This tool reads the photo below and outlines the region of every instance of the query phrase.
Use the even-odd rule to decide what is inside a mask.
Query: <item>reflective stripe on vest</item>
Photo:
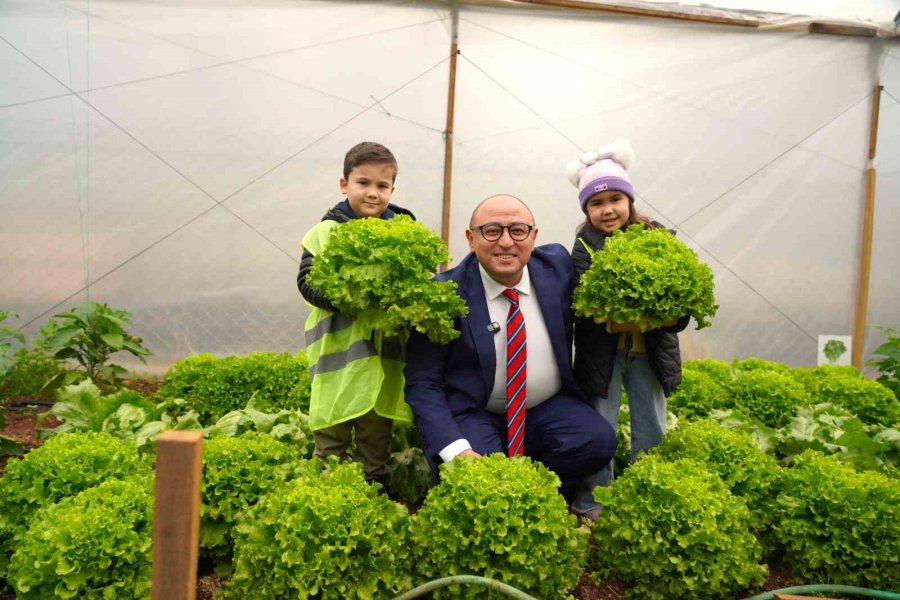
[[[353,319],[342,314],[338,313],[332,313],[319,321],[311,328],[305,332],[306,343],[309,347],[322,338],[328,333],[333,333],[352,326],[353,324]]]

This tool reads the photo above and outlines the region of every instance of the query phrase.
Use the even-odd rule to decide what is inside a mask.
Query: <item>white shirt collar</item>
[[[500,296],[504,290],[509,289],[504,285],[499,283],[492,279],[479,262],[479,269],[484,289],[488,300],[493,300]],[[520,294],[530,295],[531,287],[529,274],[527,264],[523,270],[521,279],[514,289],[518,290]]]

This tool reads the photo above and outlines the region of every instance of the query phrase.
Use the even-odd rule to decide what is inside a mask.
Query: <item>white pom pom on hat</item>
[[[627,172],[634,163],[635,155],[631,144],[626,139],[618,139],[613,142],[599,148],[597,152],[584,153],[580,158],[569,163],[566,168],[566,175],[569,180],[579,191],[579,198],[582,210],[586,211],[586,203],[593,195],[605,191],[619,191],[627,195],[630,199],[634,200],[634,190]]]

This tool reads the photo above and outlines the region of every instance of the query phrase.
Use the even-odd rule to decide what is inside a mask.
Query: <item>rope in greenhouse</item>
[[[580,147],[577,143],[557,128],[548,120],[503,85],[496,79],[465,55],[466,54],[460,53],[461,57],[510,96],[531,112],[536,116],[555,132],[571,144],[580,152],[584,152],[584,149]]]
[[[90,214],[90,104],[85,105],[85,160],[86,172],[84,180],[84,197],[82,193],[82,181],[78,147],[77,125],[75,115],[75,98],[73,78],[71,43],[69,35],[69,8],[64,6],[64,14],[66,49],[66,54],[70,95],[69,100],[75,181],[76,185],[76,202],[79,218],[79,224],[82,246],[82,263],[87,300],[90,300],[90,273],[89,250],[90,232],[89,228]],[[87,27],[85,44],[86,54],[85,59],[86,87],[90,89],[90,4],[88,3]]]
[[[377,102],[383,101],[399,92],[451,59],[448,55],[408,80],[392,91],[378,99],[335,127],[230,194],[220,201],[202,187],[117,123],[100,111],[90,105],[99,114],[155,157],[163,164],[179,175],[214,202],[214,204],[188,220],[93,280],[86,282],[84,286],[29,320],[22,327],[26,327],[41,319],[89,288],[139,257],[216,208],[223,209],[290,259],[296,262],[294,257],[234,211],[225,205],[228,200],[291,160],[328,137],[351,122],[375,107]]]
[[[479,585],[500,592],[508,597],[518,600],[537,600],[536,598],[511,586],[489,578],[471,575],[457,575],[442,578],[431,581],[417,587],[394,598],[393,600],[408,600],[421,597],[428,592],[455,584],[470,584]]]
[[[830,584],[813,584],[790,587],[774,590],[742,599],[744,600],[774,600],[776,594],[792,594],[825,593],[846,594],[854,596],[887,600],[900,600],[900,593],[891,592],[851,586]]]

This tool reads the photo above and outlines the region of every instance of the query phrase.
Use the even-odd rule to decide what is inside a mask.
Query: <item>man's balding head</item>
[[[510,235],[509,226],[518,223],[534,227],[534,216],[522,200],[507,194],[498,194],[487,198],[477,205],[472,214],[466,234],[469,246],[481,265],[492,279],[508,287],[515,287],[519,282],[533,250],[538,229],[533,229],[524,240],[516,241]],[[492,241],[485,239],[480,229],[486,224],[496,224],[503,228],[499,239]]]

